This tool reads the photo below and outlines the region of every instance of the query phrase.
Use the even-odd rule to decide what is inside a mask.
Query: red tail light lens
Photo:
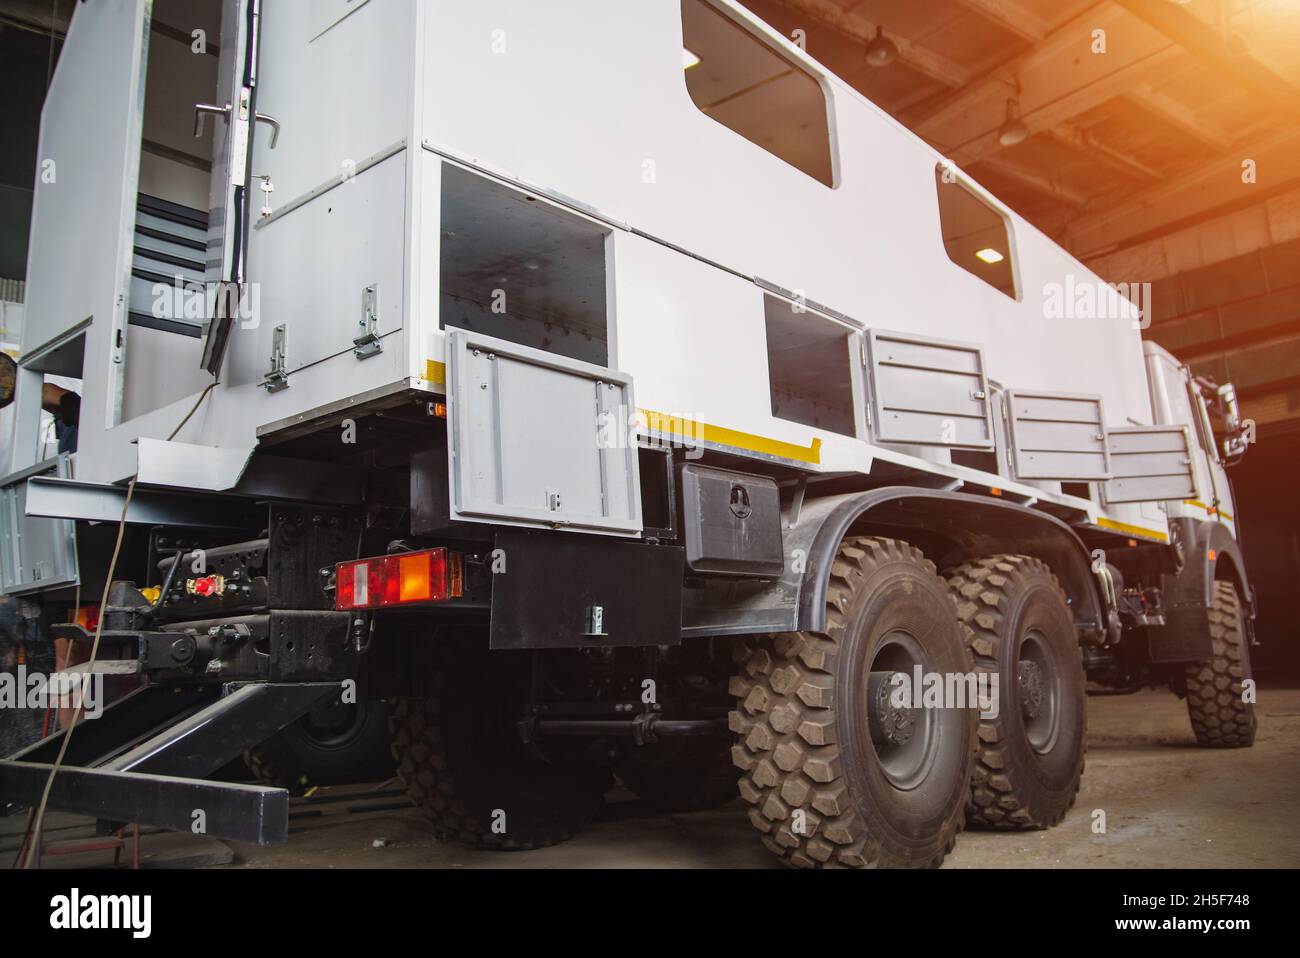
[[[462,595],[461,556],[443,547],[340,563],[336,568],[336,609],[341,611],[443,602]]]

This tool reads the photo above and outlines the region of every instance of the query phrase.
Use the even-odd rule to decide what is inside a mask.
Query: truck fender
[[[967,559],[1003,553],[1033,556],[1042,560],[1056,575],[1069,600],[1077,628],[1095,636],[1104,633],[1107,620],[1096,576],[1092,573],[1089,552],[1073,529],[1057,518],[1013,502],[943,490],[896,486],[859,493],[818,498],[802,506],[797,518],[787,530],[787,546],[806,548],[805,570],[799,584],[798,625],[800,630],[823,631],[826,625],[826,605],[831,567],[843,538],[855,534],[891,536],[917,544],[941,569]]]
[[[1205,660],[1213,654],[1209,633],[1209,611],[1214,581],[1220,580],[1233,582],[1248,610],[1247,627],[1253,634],[1253,598],[1245,572],[1245,564],[1238,542],[1221,523],[1182,517],[1171,520],[1171,538],[1180,545],[1184,563],[1177,572],[1163,574],[1161,588],[1167,625],[1148,629],[1148,644],[1151,661],[1158,663],[1174,663]]]

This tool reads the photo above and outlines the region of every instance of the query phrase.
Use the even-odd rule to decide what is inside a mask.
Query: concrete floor
[[[1199,749],[1193,742],[1183,702],[1165,691],[1090,699],[1090,747],[1077,806],[1056,829],[1023,833],[964,833],[944,865],[948,868],[1013,867],[1300,867],[1300,689],[1266,689],[1260,693],[1260,731],[1253,749],[1218,751]],[[271,848],[235,845],[235,867],[423,867],[482,868],[647,867],[651,868],[770,867],[773,859],[757,842],[740,801],[711,812],[655,817],[633,800],[613,801],[602,818],[576,839],[561,846],[529,852],[491,853],[435,841],[414,809],[362,814],[327,814],[317,819],[294,817],[289,844]],[[1106,813],[1106,834],[1093,834],[1093,815],[1098,808]]]

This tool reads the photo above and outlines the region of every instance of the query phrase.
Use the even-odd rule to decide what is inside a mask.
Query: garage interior
[[[1294,598],[1300,588],[1300,504],[1291,470],[1300,459],[1300,2],[1282,0],[744,0],[745,6],[942,153],[1106,281],[1147,290],[1148,336],[1211,380],[1235,383],[1245,419],[1254,420],[1257,440],[1231,474],[1240,515],[1243,546],[1259,604],[1253,664],[1262,689],[1259,740],[1255,748],[1222,755],[1196,751],[1180,702],[1162,691],[1092,698],[1088,774],[1067,828],[1013,835],[968,833],[944,867],[1033,866],[1297,866],[1300,828],[1292,812],[1300,781],[1300,661]],[[158,845],[157,862],[249,867],[324,866],[341,854],[358,867],[513,866],[769,867],[770,862],[734,809],[656,818],[622,794],[593,831],[561,848],[520,854],[508,860],[439,843],[391,791],[391,784],[322,791],[295,801],[290,844],[273,849],[186,844],[185,838]],[[3,0],[0,4],[0,82],[7,91],[0,168],[0,342],[18,342],[41,104],[75,0]],[[207,161],[161,143],[155,155],[198,170]],[[0,864],[17,854],[16,831],[2,822]],[[189,33],[163,16],[152,29],[181,43]],[[1096,809],[1110,817],[1105,835],[1092,830]],[[1208,815],[1221,838],[1208,845],[1202,835]],[[718,91],[714,108],[744,91]],[[69,836],[84,827],[68,817]]]

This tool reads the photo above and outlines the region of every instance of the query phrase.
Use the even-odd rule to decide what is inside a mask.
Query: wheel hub
[[[1044,713],[1046,692],[1046,682],[1042,669],[1036,661],[1023,660],[1018,663],[1018,681],[1022,715],[1029,720],[1038,719]]]
[[[897,706],[892,700],[895,686],[888,682],[880,682],[877,688],[875,705],[878,731],[881,739],[890,745],[901,746],[910,741],[916,730],[915,709]]]

